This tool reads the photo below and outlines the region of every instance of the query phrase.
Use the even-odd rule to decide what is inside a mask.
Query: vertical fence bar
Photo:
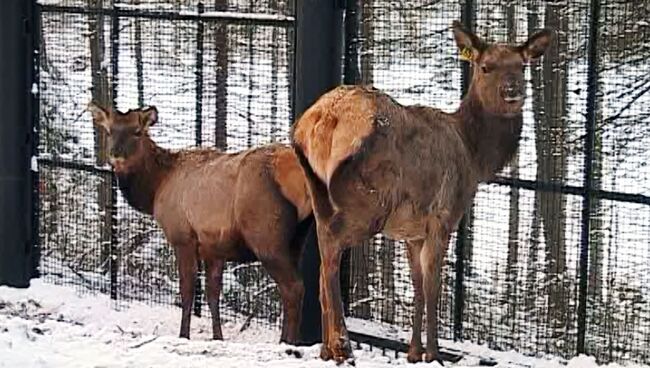
[[[337,0],[304,0],[296,2],[295,67],[295,118],[299,117],[321,94],[341,83],[342,35],[342,8]],[[320,258],[314,229],[307,239],[301,266],[305,287],[301,335],[304,343],[311,344],[321,341],[321,312],[319,298],[319,280]]]
[[[31,130],[32,126],[29,104],[33,101],[29,95],[32,81],[32,64],[33,60],[32,37],[28,30],[34,2],[21,0],[11,0],[0,3],[0,48],[6,55],[0,59],[0,84],[2,88],[0,99],[0,114],[3,118],[0,128],[0,200],[0,212],[3,216],[0,225],[0,285],[4,284],[16,287],[28,287],[32,274],[32,228],[31,224],[32,196],[30,162],[33,138]]]
[[[200,17],[204,10],[204,4],[200,1],[198,4],[198,10],[199,18],[197,21],[196,48],[196,69],[195,73],[196,79],[196,87],[195,91],[196,97],[196,103],[195,107],[196,113],[196,121],[195,136],[196,146],[202,146],[202,110],[203,88],[203,60],[204,44],[203,40],[204,36],[204,24]],[[201,277],[197,277],[195,283],[194,290],[194,314],[197,316],[201,316],[203,290],[201,281]],[[200,259],[197,259],[198,274],[200,275],[203,267]]]
[[[345,11],[345,26],[344,43],[345,47],[344,52],[344,84],[357,84],[361,80],[359,68],[359,28],[361,20],[359,9],[359,0],[346,0]]]
[[[359,0],[346,0],[345,8],[344,35],[344,60],[343,83],[349,85],[359,83],[361,79],[359,69],[359,24],[360,20],[359,7]],[[344,251],[341,262],[340,283],[342,299],[346,316],[349,312],[349,308],[351,284],[351,266],[350,261],[351,249],[349,248]]]
[[[588,54],[586,118],[586,127],[584,159],[584,187],[582,215],[581,245],[579,263],[579,277],[578,326],[576,352],[580,354],[585,353],[586,315],[588,284],[589,251],[592,193],[595,129],[597,116],[596,111],[598,80],[598,31],[600,15],[600,0],[590,0],[590,12],[588,48]]]
[[[117,245],[117,195],[117,181],[115,175],[110,175],[111,182],[110,207],[111,215],[110,220],[110,295],[112,300],[117,300],[118,296],[118,272],[119,248]],[[116,106],[118,82],[118,78],[119,42],[119,18],[117,12],[117,7],[113,3],[111,25],[111,93],[111,99]]]
[[[40,226],[40,177],[37,165],[40,125],[40,65],[41,11],[40,5],[34,0],[32,0],[31,30],[32,34],[32,49],[31,51],[33,64],[32,69],[31,113],[32,127],[32,159],[32,231],[32,278],[40,277],[40,261],[41,253],[40,234],[39,230]]]
[[[453,320],[453,336],[454,340],[463,340],[463,331],[462,320],[464,309],[464,295],[465,253],[465,246],[469,236],[469,231],[471,211],[471,205],[460,222],[457,232],[455,254],[456,258],[455,269],[454,301]],[[473,0],[465,0],[461,10],[461,21],[466,28],[473,31],[474,27],[474,5]],[[462,98],[466,94],[470,84],[471,72],[469,63],[463,62],[461,65],[462,69],[461,74],[461,88]]]
[[[226,124],[227,116],[227,96],[228,90],[227,86],[228,78],[228,27],[225,23],[220,25],[214,25],[215,38],[214,43],[216,51],[216,88],[215,92],[216,100],[215,113],[216,117],[215,130],[215,145],[218,149],[227,150],[227,128]],[[216,11],[225,11],[228,7],[228,0],[214,0],[214,6]]]

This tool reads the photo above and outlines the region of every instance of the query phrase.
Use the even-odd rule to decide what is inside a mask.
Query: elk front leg
[[[407,244],[408,257],[411,273],[411,277],[414,289],[414,303],[413,326],[412,337],[409,346],[407,357],[407,362],[414,363],[422,361],[423,347],[421,337],[424,305],[423,288],[423,280],[422,269],[420,260],[423,243],[422,239],[415,241],[409,241]]]
[[[223,337],[220,320],[220,295],[222,288],[222,278],[225,261],[222,259],[208,259],[206,262],[206,274],[207,294],[208,304],[211,312],[213,333],[213,340],[222,340]]]
[[[179,337],[189,339],[190,335],[190,321],[194,296],[194,290],[197,273],[197,261],[196,248],[193,246],[184,245],[176,248],[177,252],[176,253],[179,270],[182,313],[180,332]]]
[[[442,364],[439,353],[438,340],[438,307],[441,288],[442,274],[441,276],[443,260],[446,254],[450,233],[437,222],[430,227],[421,252],[420,261],[422,266],[424,295],[427,311],[427,340],[425,356],[425,362],[431,362],[435,360]]]
[[[340,245],[332,236],[329,229],[323,224],[319,223],[318,228],[319,249],[321,257],[320,278],[320,298],[323,317],[323,343],[321,353],[321,358],[325,360],[333,359],[340,363],[352,357],[352,352],[344,320],[343,308],[340,290],[340,280],[339,273],[342,250]]]

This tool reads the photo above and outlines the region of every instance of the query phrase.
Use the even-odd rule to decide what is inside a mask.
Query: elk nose
[[[125,161],[125,159],[120,157],[111,156],[110,158],[109,156],[109,162],[112,166],[117,167],[119,167],[123,165]]]
[[[508,84],[503,90],[503,97],[506,102],[516,102],[522,100],[523,98],[524,97],[520,87],[516,84],[512,83],[513,84]]]

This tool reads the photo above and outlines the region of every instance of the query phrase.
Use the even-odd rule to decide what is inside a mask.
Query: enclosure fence
[[[513,162],[491,182],[482,185],[448,248],[440,310],[440,337],[484,343],[495,349],[570,357],[582,352],[594,355],[601,361],[650,361],[650,165],[650,0],[574,0],[569,2],[474,0],[331,1],[333,6],[345,8],[345,41],[342,79],[347,83],[373,84],[404,104],[419,103],[454,111],[467,87],[470,70],[459,58],[449,27],[457,18],[488,41],[524,42],[533,31],[546,27],[557,30],[557,40],[543,59],[526,69],[527,91],[521,147]],[[293,0],[104,0],[45,0],[37,6],[40,30],[36,92],[40,98],[34,121],[38,144],[37,219],[41,275],[48,281],[78,286],[80,290],[109,293],[118,307],[131,300],[178,305],[177,274],[173,254],[153,220],[132,210],[120,195],[105,155],[106,136],[94,127],[85,106],[91,100],[123,110],[154,104],[159,109],[160,122],[150,130],[154,140],[166,149],[208,145],[232,152],[271,142],[287,142],[295,105],[297,6]],[[413,310],[413,293],[404,244],[379,235],[345,255],[342,285],[349,330],[384,337],[371,343],[407,342]],[[259,264],[229,264],[225,273],[221,316],[228,320],[279,326],[280,302],[274,283]],[[196,297],[196,314],[208,311],[201,292]]]

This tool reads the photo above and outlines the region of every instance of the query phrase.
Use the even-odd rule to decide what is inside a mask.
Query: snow
[[[180,316],[179,309],[134,303],[115,308],[113,302],[105,295],[79,295],[71,288],[44,283],[40,280],[33,280],[29,289],[0,287],[0,357],[0,367],[127,367],[138,366],[175,367],[200,366],[239,367],[243,362],[255,367],[335,367],[334,362],[323,362],[318,358],[319,346],[296,347],[275,343],[279,338],[279,331],[255,325],[242,332],[238,323],[224,323],[225,341],[210,341],[210,318],[192,318],[192,340],[179,339],[176,334]],[[512,352],[496,352],[475,344],[459,343],[452,347],[468,354],[461,362],[453,366],[458,368],[476,366],[480,357],[489,357],[499,361],[498,367],[583,368],[599,367],[592,357],[581,356],[564,363],[558,359],[544,359],[528,357]],[[407,364],[404,355],[383,354],[377,349],[364,348],[355,351],[357,367],[389,367]],[[628,364],[628,368],[643,368],[648,366]],[[603,367],[618,368],[624,366],[611,364]],[[375,327],[374,333],[389,333]],[[442,341],[443,347],[453,343]],[[350,326],[359,325],[353,319]],[[438,367],[437,363],[432,363],[428,367]],[[372,330],[371,326],[363,326],[367,330]]]
[[[295,18],[290,16],[275,14],[248,13],[244,12],[236,12],[230,11],[226,12],[222,11],[210,11],[199,13],[195,11],[181,11],[178,15],[189,15],[193,16],[197,15],[204,18],[238,19],[245,20],[274,21],[282,21],[291,22],[295,20]]]

